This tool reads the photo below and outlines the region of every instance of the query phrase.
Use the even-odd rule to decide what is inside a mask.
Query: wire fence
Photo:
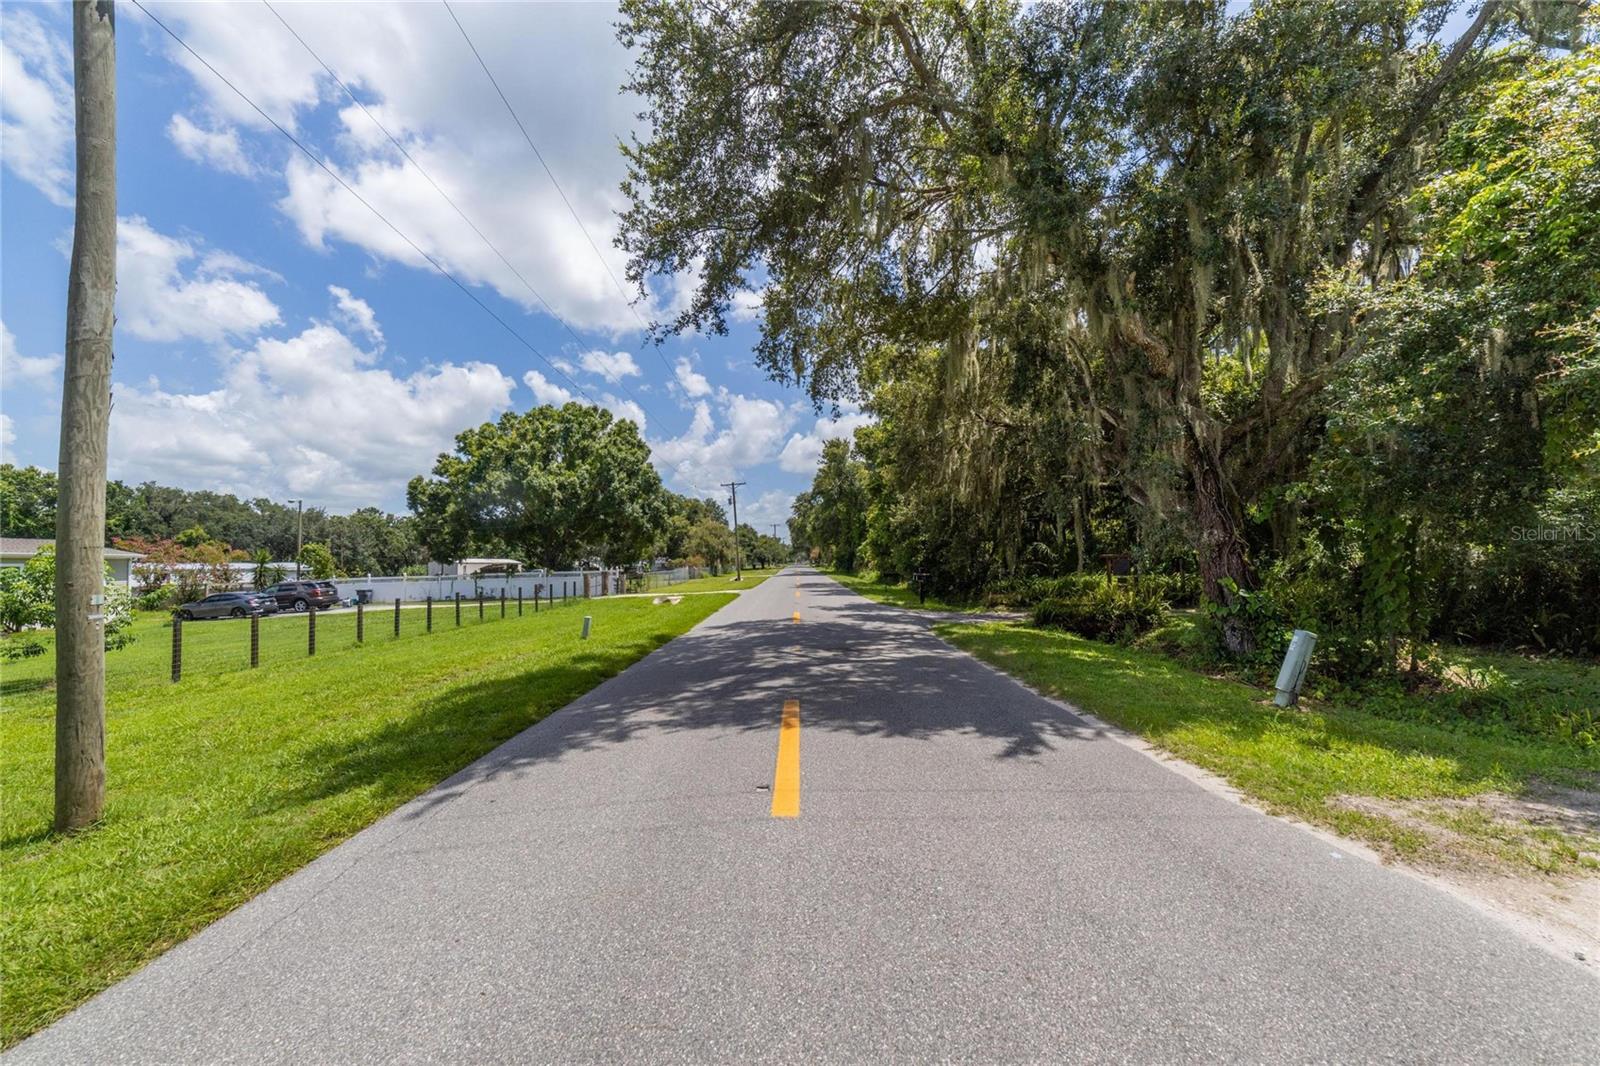
[[[471,597],[459,593],[449,599],[358,604],[353,607],[206,620],[184,620],[174,615],[169,626],[170,652],[165,665],[173,682],[231,671],[258,669],[363,645],[423,638],[431,634],[529,616],[584,602],[588,598],[568,592],[564,596],[552,587],[539,597],[504,589],[493,595],[483,592]]]

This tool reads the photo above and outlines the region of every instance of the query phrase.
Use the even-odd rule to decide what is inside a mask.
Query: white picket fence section
[[[432,576],[371,576],[333,580],[342,599],[355,598],[361,590],[370,590],[370,598],[374,603],[413,602],[453,600],[458,593],[465,600],[475,600],[480,593],[487,599],[498,600],[503,590],[507,599],[515,600],[520,590],[525,599],[539,598],[560,600],[574,597],[612,595],[622,592],[623,571],[619,569],[558,572],[531,572],[512,575]]]

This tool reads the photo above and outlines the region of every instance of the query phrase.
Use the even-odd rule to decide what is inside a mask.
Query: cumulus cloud
[[[69,208],[73,202],[74,119],[72,102],[71,55],[66,41],[48,31],[32,13],[19,9],[17,5],[5,5],[0,43],[0,141],[4,141],[3,164],[18,177],[36,188],[55,204]]]
[[[693,369],[693,365],[688,358],[679,358],[675,365],[675,372],[676,380],[687,396],[694,398],[708,396],[712,390],[707,378]]]
[[[600,405],[610,412],[616,419],[633,421],[642,433],[646,426],[646,416],[644,410],[637,402],[608,393],[602,393],[600,397]]]
[[[523,376],[523,381],[534,394],[536,402],[540,405],[559,406],[572,401],[589,404],[590,400],[552,381],[538,370],[529,370]],[[641,406],[630,399],[619,397],[608,392],[601,392],[594,405],[609,411],[616,419],[633,420],[642,432],[646,425],[646,416]]]
[[[463,281],[487,285],[533,312],[544,312],[530,285],[571,325],[619,334],[638,328],[623,279],[626,258],[613,244],[625,165],[614,145],[636,122],[637,102],[615,91],[626,78],[630,55],[614,38],[613,10],[595,5],[471,5],[460,17],[562,185],[582,225],[544,173],[482,72],[463,58],[464,44],[447,14],[435,5],[389,5],[378,15],[359,5],[294,5],[281,9],[294,28],[359,94],[369,109],[513,264],[508,267],[394,148],[361,109],[355,108],[268,10],[260,5],[175,5],[164,13],[197,51],[240,80],[240,88],[289,129],[319,128],[312,116],[334,123],[337,135],[315,137],[315,147],[356,190]],[[381,258],[428,269],[419,256],[319,168],[293,153],[284,171],[287,193],[278,205],[309,244],[347,241]],[[174,62],[191,72],[205,109],[219,121],[270,135],[261,120],[183,51],[163,43]]]
[[[742,322],[752,322],[760,319],[764,306],[764,292],[760,290],[740,290],[734,294],[730,314],[734,320]]]
[[[749,502],[741,500],[740,519],[752,526],[760,533],[771,535],[773,524],[777,525],[779,538],[788,541],[787,522],[790,516],[795,494],[778,490],[768,490]]]
[[[237,130],[231,127],[219,129],[204,129],[182,113],[174,113],[167,129],[168,137],[187,158],[225,172],[247,177],[254,173],[254,169],[244,154]]]
[[[839,418],[819,418],[810,432],[805,434],[795,433],[785,444],[778,458],[779,468],[790,473],[805,474],[814,473],[826,441],[834,439],[852,439],[856,429],[876,423],[876,417],[862,412],[854,405],[842,406]]]
[[[362,333],[375,344],[381,346],[384,341],[384,336],[371,306],[364,300],[353,295],[348,289],[335,285],[328,285],[328,291],[335,299],[337,312],[341,320],[348,326]]]
[[[573,392],[554,383],[537,370],[530,370],[524,374],[523,381],[533,391],[537,403],[542,406],[560,406],[574,399]]]
[[[579,359],[579,363],[583,369],[613,383],[619,382],[624,377],[640,375],[641,371],[630,353],[623,351],[609,353],[602,350],[592,350],[583,354]]]
[[[39,385],[55,384],[63,365],[63,357],[60,353],[34,357],[22,355],[17,347],[15,339],[9,328],[0,321],[0,382],[7,388],[15,388],[18,384]]]
[[[155,378],[141,385],[119,383],[111,424],[112,474],[181,485],[206,486],[247,495],[301,496],[334,509],[374,505],[399,508],[407,479],[428,470],[439,452],[449,450],[457,431],[493,418],[509,407],[514,381],[488,362],[444,363],[403,377],[372,365],[372,356],[334,326],[319,323],[288,339],[262,339],[235,357],[214,389],[190,393],[166,391]]]
[[[229,253],[206,253],[193,241],[160,234],[138,215],[118,220],[118,326],[139,337],[155,341],[174,341],[186,338],[216,342],[228,337],[247,338],[280,321],[279,309],[254,281],[242,280],[245,276],[264,272]],[[192,270],[184,271],[189,261],[197,261]]]
[[[737,472],[772,461],[778,453],[794,417],[792,410],[777,401],[720,391],[715,398],[723,426],[718,430],[710,399],[696,402],[692,423],[683,435],[652,444],[654,462],[674,484],[696,496],[716,495],[719,484]]]

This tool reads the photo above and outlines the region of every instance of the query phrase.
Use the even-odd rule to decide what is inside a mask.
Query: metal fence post
[[[518,617],[523,616],[523,604],[524,590],[519,586],[517,601]]]
[[[316,620],[317,608],[308,606],[308,656],[314,656],[316,651]]]
[[[399,639],[401,628],[401,598],[396,598],[394,602],[394,636]]]
[[[458,590],[455,594],[455,623],[458,628],[461,624],[461,595]]]
[[[431,633],[432,627],[432,618],[433,598],[430,594],[426,596],[425,615],[426,632]]]
[[[364,604],[358,599],[357,605],[356,626],[356,639],[358,644],[364,642]]]
[[[478,617],[480,622],[484,620],[484,596],[480,587],[477,594]]]
[[[182,618],[174,615],[172,625],[171,668],[171,679],[174,683],[181,679],[182,657]]]
[[[502,619],[506,617],[507,603],[506,591],[503,586],[500,596],[500,616]]]
[[[250,665],[253,669],[259,666],[259,634],[260,614],[252,614],[250,621]]]

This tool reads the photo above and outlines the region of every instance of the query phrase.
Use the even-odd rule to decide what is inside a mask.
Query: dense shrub
[[[176,596],[178,589],[173,585],[163,585],[135,595],[134,605],[141,611],[158,611],[166,609],[177,602]]]
[[[1146,582],[1119,581],[1109,582],[1103,579],[1093,582],[1077,582],[1062,588],[1063,595],[1050,596],[1038,602],[1033,611],[1034,625],[1065,629],[1094,639],[1128,641],[1156,627],[1165,619],[1168,610],[1158,585]]]

